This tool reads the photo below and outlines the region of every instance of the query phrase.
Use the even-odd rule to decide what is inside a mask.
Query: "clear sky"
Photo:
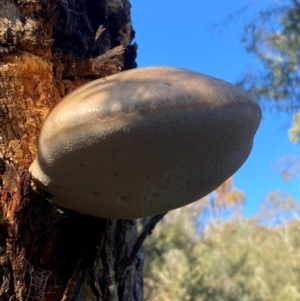
[[[259,66],[255,58],[245,51],[240,39],[245,24],[253,19],[258,10],[280,0],[217,0],[211,1],[189,0],[182,1],[176,0],[131,0],[132,7],[131,11],[133,26],[136,31],[135,41],[139,45],[137,62],[139,67],[154,65],[165,65],[181,67],[214,76],[233,83],[237,81],[249,65],[254,69]],[[250,215],[256,212],[259,203],[268,193],[277,189],[291,194],[300,203],[300,184],[299,179],[295,178],[287,182],[283,180],[278,172],[274,170],[273,164],[285,155],[299,155],[299,146],[289,142],[287,131],[291,121],[291,116],[283,113],[271,113],[264,109],[263,119],[257,134],[252,152],[247,161],[234,176],[234,183],[237,188],[244,191],[246,196],[245,214]],[[240,13],[235,13],[250,3],[252,4]],[[227,18],[231,15],[236,17]]]

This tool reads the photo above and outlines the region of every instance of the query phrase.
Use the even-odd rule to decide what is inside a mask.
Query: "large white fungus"
[[[150,67],[131,70],[93,81],[71,92],[57,105],[47,118],[41,130],[38,146],[38,156],[29,169],[37,186],[53,195],[53,201],[61,206],[81,213],[103,218],[132,219],[162,213],[186,205],[199,199],[212,191],[239,169],[247,158],[251,150],[254,136],[261,119],[261,109],[252,96],[235,86],[224,81],[188,70],[171,67]]]

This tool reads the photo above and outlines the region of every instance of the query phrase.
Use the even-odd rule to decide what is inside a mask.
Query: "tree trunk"
[[[34,188],[28,168],[37,154],[37,139],[41,125],[52,108],[65,94],[91,80],[135,67],[136,45],[131,43],[134,36],[130,18],[130,3],[126,0],[0,0],[0,132],[0,295],[1,300],[142,300],[142,277],[143,255],[141,249],[142,240],[152,231],[155,224],[162,216],[151,218],[139,237],[136,221],[112,220],[99,219],[66,211],[60,211],[51,201],[47,194]]]

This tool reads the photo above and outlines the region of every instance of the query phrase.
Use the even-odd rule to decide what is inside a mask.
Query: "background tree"
[[[293,124],[289,132],[291,141],[296,142],[300,142],[300,113],[299,109],[300,83],[300,37],[299,33],[300,23],[300,2],[296,0],[287,0],[285,1],[278,1],[268,9],[261,11],[258,17],[246,26],[245,31],[242,37],[242,42],[245,43],[247,51],[255,55],[261,64],[261,68],[257,70],[248,70],[244,75],[240,83],[244,88],[249,90],[257,98],[268,102],[269,107],[274,105],[278,108],[293,113]]]
[[[200,301],[214,301],[243,300],[247,301],[300,300],[300,291],[299,287],[300,271],[299,206],[289,195],[273,192],[261,203],[260,210],[256,216],[249,218],[242,216],[239,209],[232,208],[232,214],[228,215],[228,208],[223,205],[223,220],[217,216],[210,218],[203,228],[198,227],[197,220],[202,219],[207,219],[208,212],[212,210],[213,202],[204,199],[195,204],[170,212],[158,226],[154,232],[145,243],[146,258],[145,269],[145,300],[163,301],[168,300],[183,301],[187,300]],[[218,203],[218,196],[214,196],[214,203]],[[241,202],[231,206],[241,207]],[[226,192],[232,192],[230,188]]]

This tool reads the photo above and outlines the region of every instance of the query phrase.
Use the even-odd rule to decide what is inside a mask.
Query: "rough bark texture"
[[[151,231],[161,216],[150,219],[139,237],[135,221],[111,220],[98,219],[66,211],[62,212],[52,203],[44,192],[33,190],[28,168],[36,155],[38,134],[42,123],[55,104],[66,94],[75,88],[95,78],[106,76],[127,69],[135,67],[136,45],[131,43],[134,36],[130,18],[130,3],[126,0],[0,0],[0,300],[142,300],[142,272],[143,256],[141,250],[142,241]]]

